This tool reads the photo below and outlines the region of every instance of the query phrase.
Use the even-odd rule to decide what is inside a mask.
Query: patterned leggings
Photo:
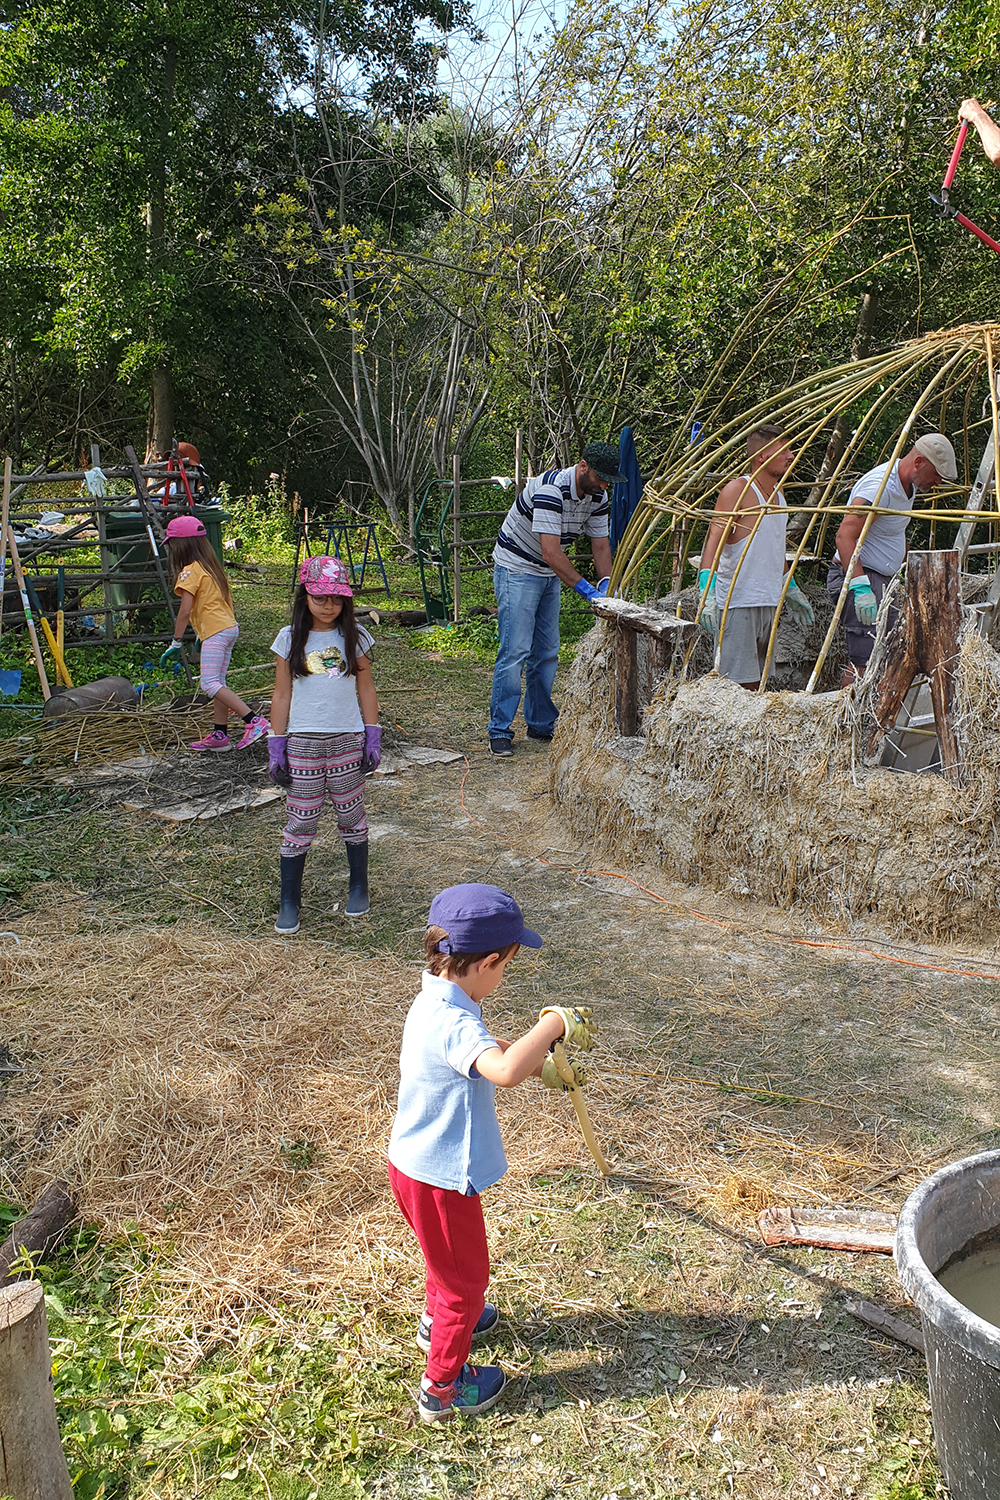
[[[359,731],[339,734],[289,734],[287,741],[288,762],[292,780],[286,798],[287,821],[280,851],[282,857],[295,857],[308,851],[317,830],[320,817],[327,795],[336,810],[339,834],[345,843],[362,843],[368,839],[368,831],[364,803],[364,777],[361,770],[364,736]]]

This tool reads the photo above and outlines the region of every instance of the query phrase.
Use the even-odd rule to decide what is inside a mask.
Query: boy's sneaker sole
[[[487,1303],[472,1335],[472,1341],[476,1342],[495,1330],[501,1322],[501,1316],[497,1306]],[[424,1314],[420,1320],[416,1336],[416,1344],[424,1353],[429,1353],[431,1346],[431,1321]]]
[[[421,1421],[431,1424],[449,1421],[457,1414],[469,1416],[477,1415],[493,1407],[499,1400],[507,1384],[507,1377],[499,1367],[474,1367],[466,1365],[461,1373],[473,1378],[464,1382],[460,1380],[449,1389],[457,1391],[457,1395],[443,1404],[432,1389],[421,1389],[418,1405],[418,1413]],[[481,1400],[478,1394],[477,1377],[487,1377],[486,1389]],[[470,1395],[471,1399],[464,1401],[460,1398],[464,1395]]]

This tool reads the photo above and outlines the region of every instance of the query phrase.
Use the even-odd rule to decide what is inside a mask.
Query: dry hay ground
[[[547,799],[548,752],[519,740],[515,758],[499,766],[464,732],[472,769],[437,767],[371,787],[371,818],[385,831],[372,850],[376,909],[370,923],[348,924],[310,896],[308,936],[279,943],[257,923],[258,894],[212,885],[197,840],[219,840],[211,828],[186,835],[185,885],[255,919],[244,929],[192,904],[173,927],[125,919],[120,904],[50,886],[0,950],[4,1037],[23,1068],[5,1095],[9,1189],[22,1199],[55,1173],[67,1176],[105,1238],[136,1222],[165,1252],[153,1287],[165,1390],[181,1389],[213,1347],[243,1352],[260,1319],[299,1345],[316,1337],[312,1316],[337,1316],[330,1358],[357,1377],[351,1428],[377,1468],[367,1487],[387,1496],[460,1493],[492,1500],[570,1495],[902,1496],[889,1475],[935,1493],[920,1358],[851,1322],[842,1306],[848,1291],[899,1309],[902,1300],[887,1259],[763,1249],[753,1219],[763,1202],[895,1206],[935,1162],[991,1143],[998,1105],[998,986],[941,970],[981,968],[944,949],[856,951],[845,937],[811,933],[779,912],[708,900],[664,882],[662,872],[632,865],[630,886],[575,841]],[[492,879],[514,891],[547,946],[517,960],[489,1012],[507,1035],[523,1030],[544,1000],[588,1000],[603,1027],[587,1094],[597,1132],[618,1173],[605,1185],[586,1156],[569,1103],[530,1083],[500,1099],[511,1172],[486,1198],[497,1297],[508,1321],[495,1352],[517,1378],[497,1417],[447,1435],[409,1427],[420,1358],[409,1343],[421,1293],[414,1249],[387,1196],[384,1161],[402,1016],[416,985],[420,926],[435,888],[457,879]],[[268,808],[231,824],[241,872],[260,867],[270,885],[279,812]],[[139,826],[157,865],[173,840],[108,808],[111,838]],[[273,1483],[283,1467],[282,1445],[261,1440],[254,1453]],[[188,1496],[190,1481],[161,1481],[148,1494]],[[329,856],[315,855],[314,890]],[[360,1492],[330,1484],[322,1496]]]
[[[924,939],[1000,940],[1000,849],[995,826],[1000,805],[1000,656],[977,633],[965,634],[956,675],[956,703],[966,774],[965,786],[953,788],[939,775],[904,775],[864,764],[862,750],[871,724],[844,694],[750,693],[718,676],[662,684],[644,715],[641,738],[620,739],[614,723],[615,626],[602,622],[580,643],[553,752],[552,789],[578,838],[597,840],[617,861],[651,860],[677,879],[781,907],[810,911],[830,922],[873,918],[888,930]]]

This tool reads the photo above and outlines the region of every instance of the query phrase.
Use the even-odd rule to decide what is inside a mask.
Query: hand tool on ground
[[[551,1055],[555,1068],[561,1078],[572,1101],[584,1139],[599,1170],[606,1177],[612,1176],[611,1168],[603,1154],[594,1134],[581,1088],[577,1085],[572,1066],[566,1056],[564,1040],[560,1039],[553,1044]]]
[[[39,596],[31,579],[26,577],[26,584],[30,602],[34,611],[36,612],[46,638],[56,669],[57,681],[68,687],[74,686],[71,679],[56,638],[48,621],[43,612]]]
[[[9,516],[12,470],[12,461],[9,455],[5,458],[2,497],[2,509],[0,509],[0,630],[2,630],[3,599],[5,584],[7,541],[7,531]]]
[[[132,472],[139,506],[142,513],[158,576],[165,597],[173,631],[176,619],[172,590],[169,585],[163,563],[163,558],[156,539],[165,546],[165,536],[163,528],[150,502],[148,493],[134,449],[130,444],[124,449]],[[181,643],[180,659],[189,689],[195,687],[186,651]]]
[[[996,254],[1000,255],[1000,244],[966,216],[957,210],[950,202],[950,192],[965,142],[969,127],[968,121],[963,121],[945,174],[939,194],[930,194],[931,201],[940,208],[942,217],[954,218]]]
[[[27,590],[18,552],[16,538],[8,519],[5,533],[9,546],[23,611],[31,642],[43,698],[47,700],[52,696],[46,673],[28,597]]]

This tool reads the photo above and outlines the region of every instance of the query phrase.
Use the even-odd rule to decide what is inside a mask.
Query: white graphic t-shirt
[[[306,642],[307,676],[294,678],[287,733],[346,733],[363,730],[364,725],[357,696],[356,678],[347,674],[344,636],[338,628],[328,631],[311,631]],[[284,626],[270,648],[287,661],[291,648],[291,627]],[[368,655],[373,644],[372,636],[359,624],[358,631],[358,655]]]

